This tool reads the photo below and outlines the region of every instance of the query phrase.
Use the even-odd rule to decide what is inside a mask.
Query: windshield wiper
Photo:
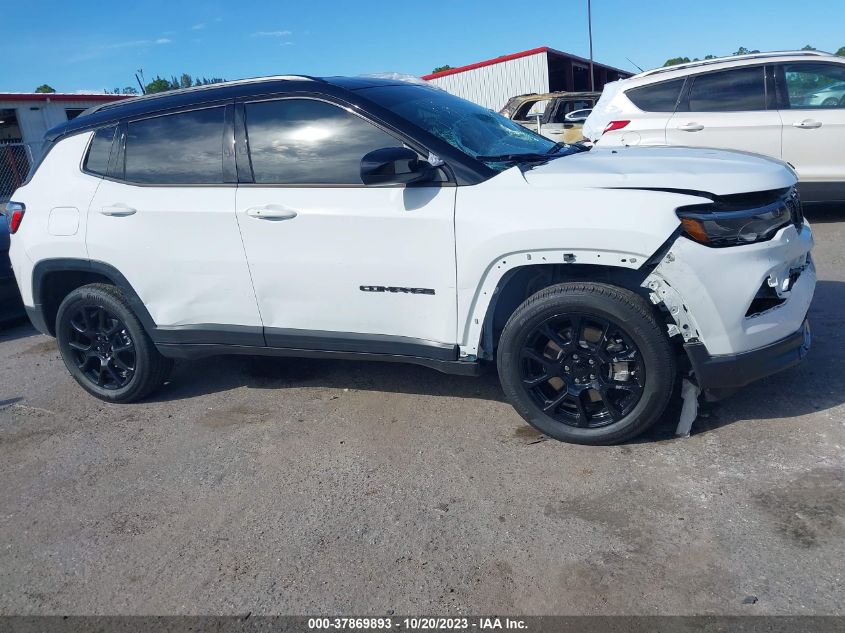
[[[547,161],[555,157],[554,156],[546,153],[510,153],[512,154],[507,154],[487,156],[477,156],[476,159],[485,162],[528,162]]]

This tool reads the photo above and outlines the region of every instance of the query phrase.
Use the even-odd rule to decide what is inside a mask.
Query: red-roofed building
[[[128,97],[121,95],[40,93],[0,93],[0,202],[6,199],[25,177],[32,162],[37,159],[41,147],[42,137],[47,130],[54,126],[74,118],[90,107]]]
[[[589,60],[547,47],[540,47],[427,75],[422,78],[456,95],[495,110],[502,108],[509,98],[522,94],[564,91],[577,92],[590,91]],[[631,76],[630,72],[594,62],[595,91],[600,92],[606,83]]]

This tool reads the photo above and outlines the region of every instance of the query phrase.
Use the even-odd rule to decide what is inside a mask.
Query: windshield
[[[527,129],[499,114],[435,88],[413,85],[369,88],[360,90],[360,94],[444,141],[462,152],[480,160],[493,169],[502,170],[517,162],[516,155],[527,155],[550,154],[560,149],[557,144]],[[490,160],[500,156],[500,160]]]

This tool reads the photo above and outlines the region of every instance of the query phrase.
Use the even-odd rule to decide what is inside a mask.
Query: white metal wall
[[[494,110],[498,110],[503,107],[509,98],[521,94],[536,92],[549,92],[548,53],[542,52],[536,54],[489,65],[429,80],[433,84],[438,86],[453,94]]]
[[[16,111],[17,117],[24,143],[39,145],[44,133],[50,128],[67,120],[66,109],[86,108],[103,103],[99,101],[90,101],[81,97],[79,101],[0,101],[0,109],[12,109]]]

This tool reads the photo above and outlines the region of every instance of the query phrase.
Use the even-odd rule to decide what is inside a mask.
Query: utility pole
[[[595,90],[594,66],[593,57],[592,27],[591,12],[591,0],[587,0],[588,10],[588,23],[589,45],[590,73],[590,88],[593,93]]]

